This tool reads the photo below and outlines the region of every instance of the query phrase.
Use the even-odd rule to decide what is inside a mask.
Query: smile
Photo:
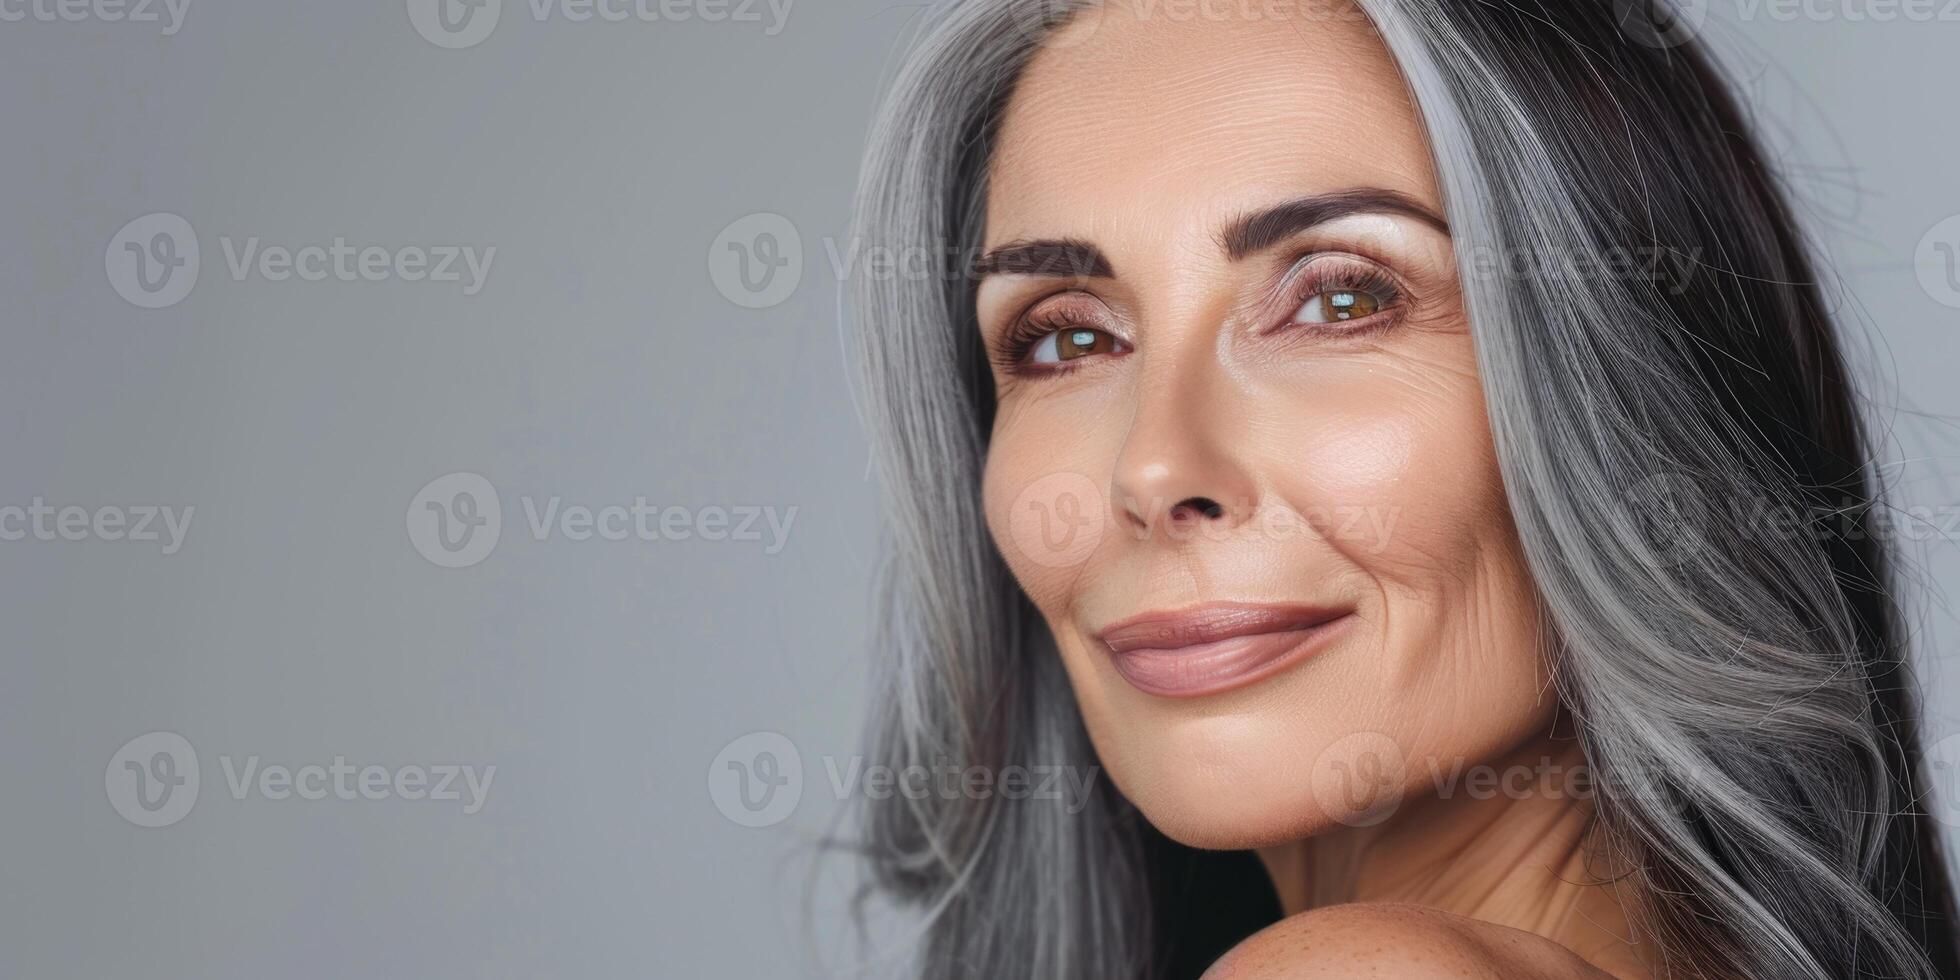
[[[1146,693],[1167,697],[1197,697],[1238,688],[1272,675],[1323,648],[1352,622],[1352,610],[1290,605],[1215,603],[1177,611],[1145,613],[1107,626],[1096,635],[1111,654],[1114,667],[1129,683]]]

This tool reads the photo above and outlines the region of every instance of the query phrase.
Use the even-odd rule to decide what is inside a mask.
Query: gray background
[[[871,1],[798,0],[784,22],[709,22],[710,2],[681,22],[538,21],[516,0],[482,44],[448,51],[419,36],[401,2],[299,4],[192,0],[181,29],[100,19],[0,22],[0,293],[6,303],[0,394],[0,505],[196,507],[181,551],[137,541],[0,540],[0,824],[7,836],[0,902],[0,976],[794,976],[852,972],[841,914],[848,875],[813,872],[812,852],[840,809],[821,760],[848,761],[862,708],[868,588],[880,528],[839,344],[840,289],[826,240],[842,243],[857,159],[882,72],[916,7]],[[1960,210],[1951,94],[1960,88],[1960,20],[1914,18],[1882,3],[1791,7],[1717,0],[1704,31],[1730,59],[1844,284],[1838,293],[1889,430],[1883,452],[1902,504],[1954,509],[1955,309],[1943,304],[1929,229]],[[459,283],[234,280],[221,243],[495,246],[482,291],[465,297]],[[270,765],[463,763],[497,770],[481,811],[437,800],[233,798],[219,760]],[[522,507],[555,496],[570,504],[798,508],[787,541],[534,539]],[[176,306],[143,310],[113,290],[104,257],[125,222],[158,211],[186,217],[203,253],[197,286]],[[480,564],[447,569],[417,553],[405,516],[425,483],[460,470],[494,483],[504,511],[501,541]],[[708,780],[723,746],[753,730],[788,735],[805,766],[801,800],[785,822],[756,830],[723,816]],[[197,804],[172,826],[140,828],[118,814],[105,781],[124,742],[153,730],[182,734],[202,766]],[[802,240],[801,281],[781,304],[752,310],[723,295],[710,272],[724,227],[758,211],[783,215]],[[1960,684],[1948,662],[1960,624],[1940,593],[1918,599],[1934,740],[1960,731]],[[1922,586],[1951,585],[1960,566],[1951,537],[1931,529],[1907,542]]]

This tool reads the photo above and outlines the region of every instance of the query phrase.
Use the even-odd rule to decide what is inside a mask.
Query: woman
[[[1863,529],[1876,497],[1855,396],[1797,230],[1728,93],[1676,23],[1632,23],[1605,0],[1204,4],[1119,0],[1068,6],[968,0],[935,7],[874,130],[860,194],[860,236],[926,262],[856,283],[867,407],[892,519],[889,640],[870,752],[890,766],[1069,766],[1106,775],[1085,802],[953,793],[888,799],[868,814],[875,884],[928,914],[919,972],[927,977],[1431,977],[1956,977],[1950,890],[1934,827],[1921,815],[1916,712],[1880,543]]]

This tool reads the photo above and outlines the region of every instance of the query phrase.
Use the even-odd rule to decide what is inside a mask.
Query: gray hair
[[[1597,783],[1600,839],[1634,863],[1653,902],[1635,912],[1678,973],[1803,979],[1960,976],[1951,944],[1951,897],[1934,827],[1912,808],[1920,788],[1915,697],[1894,621],[1886,547],[1866,530],[1865,512],[1879,505],[1853,391],[1795,223],[1722,83],[1693,44],[1659,44],[1623,33],[1607,0],[1359,0],[1409,83],[1435,155],[1499,461],[1516,527],[1556,640],[1553,670]],[[1094,755],[1050,639],[991,544],[978,495],[994,394],[973,320],[973,278],[952,264],[979,245],[992,134],[1016,79],[1049,30],[1082,4],[1040,0],[939,2],[891,82],[863,164],[856,233],[862,244],[939,255],[942,275],[863,277],[854,282],[859,370],[891,536],[881,612],[884,646],[868,741],[869,760],[891,766],[1093,764]],[[1161,971],[1167,934],[1147,850],[1155,832],[1115,790],[1102,788],[1078,814],[1028,801],[896,797],[870,806],[864,840],[876,887],[928,914],[918,973],[926,977],[1143,977]],[[1675,283],[1587,273],[1583,261],[1634,245],[1691,258]],[[1497,276],[1470,266],[1475,255],[1516,256],[1531,274]],[[1830,516],[1781,534],[1760,526],[1763,512]],[[1648,509],[1669,493],[1688,515]],[[1666,516],[1699,516],[1688,535]]]

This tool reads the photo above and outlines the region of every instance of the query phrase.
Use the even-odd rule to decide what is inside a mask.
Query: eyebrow
[[[1440,215],[1405,194],[1381,188],[1361,187],[1300,197],[1235,219],[1221,233],[1218,240],[1232,260],[1238,260],[1322,223],[1358,214],[1394,214],[1417,219],[1449,235],[1449,225]]]
[[[1220,233],[1217,240],[1234,262],[1322,223],[1359,214],[1394,214],[1417,219],[1448,235],[1448,223],[1434,211],[1402,193],[1382,188],[1358,187],[1300,197],[1235,218]],[[1095,245],[1077,238],[1011,241],[985,253],[974,266],[975,279],[998,274],[1012,274],[1070,278],[1114,278],[1113,265]]]
[[[987,252],[977,263],[975,269],[976,279],[998,274],[1013,274],[1077,278],[1108,278],[1114,275],[1112,266],[1100,250],[1093,244],[1076,239],[1046,239],[1042,240],[1019,240],[1005,244]]]

